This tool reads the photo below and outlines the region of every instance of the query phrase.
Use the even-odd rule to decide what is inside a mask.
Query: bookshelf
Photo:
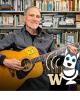
[[[19,29],[21,29],[24,24],[23,15],[24,17],[24,9],[28,7],[29,6],[34,5],[38,7],[41,11],[41,20],[40,27],[42,27],[42,28],[50,33],[52,33],[56,34],[60,32],[61,34],[61,38],[63,37],[63,33],[74,31],[76,32],[74,33],[79,33],[80,29],[80,0],[0,0],[0,34],[5,34],[6,32],[9,33]],[[5,9],[1,9],[1,6],[4,6],[5,4],[11,6],[12,9],[8,9],[10,10],[3,8]],[[56,43],[57,45],[60,44],[58,45],[62,44],[60,42],[58,43],[57,41],[59,41],[61,40],[61,42],[63,41],[61,39],[59,40],[56,37]],[[77,42],[79,42],[80,40],[80,38],[77,38]]]
[[[34,0],[0,0],[0,35],[2,37],[1,35],[4,34],[5,36],[8,32],[9,35],[9,33],[19,29],[21,29],[24,24],[24,17],[23,19],[24,15],[24,9],[28,7],[29,6],[34,5]]]
[[[57,30],[59,33],[59,31],[63,33],[68,30],[71,31],[79,31],[80,29],[80,0],[0,0],[0,33],[4,34],[3,33],[3,32],[6,33],[6,29],[8,33],[11,31],[17,30],[21,28],[24,24],[23,16],[24,12],[24,9],[28,7],[29,6],[34,5],[38,7],[41,11],[41,20],[40,27],[41,27],[45,30],[52,30],[54,34],[54,30]],[[7,9],[1,9],[1,6],[4,6],[5,4],[10,6],[14,9],[9,10]],[[78,40],[79,42],[79,39]]]
[[[53,32],[51,33],[56,34],[60,32],[61,32],[61,36],[62,34],[61,38],[63,37],[63,33],[65,33],[65,36],[67,39],[66,34],[66,33],[70,33],[72,32],[79,35],[77,37],[77,35],[74,37],[77,38],[76,41],[77,45],[79,41],[80,43],[80,38],[78,37],[79,36],[80,26],[80,0],[35,0],[35,4],[41,11],[41,16],[42,14],[41,18],[42,17],[40,25],[43,29],[50,31],[50,33]],[[60,45],[62,43],[62,39],[61,41]],[[71,36],[68,37],[71,38]],[[55,43],[58,44],[58,42]],[[56,39],[57,41],[57,38]]]
[[[40,27],[41,27],[49,33],[53,33],[53,38],[56,44],[56,45],[60,45],[61,46],[64,42],[64,44],[66,43],[65,40],[68,39],[70,41],[76,42],[76,45],[79,41],[80,43],[80,31],[79,33],[80,29],[80,0],[5,0],[5,3],[4,0],[0,0],[0,38],[3,38],[5,34],[6,35],[16,30],[21,29],[21,28],[24,24],[23,16],[24,12],[24,9],[28,7],[29,6],[34,5],[38,7],[41,11],[41,20]],[[9,6],[11,8],[6,9],[5,10],[5,4]],[[75,33],[77,35],[74,35]],[[76,40],[74,38],[75,36]],[[66,35],[69,34],[68,36]],[[4,7],[2,7],[3,5]],[[73,32],[74,34],[72,34]]]

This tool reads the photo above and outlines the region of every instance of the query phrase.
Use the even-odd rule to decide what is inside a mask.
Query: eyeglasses
[[[39,15],[29,14],[30,17],[35,17],[36,15],[36,18],[41,18],[41,16]]]

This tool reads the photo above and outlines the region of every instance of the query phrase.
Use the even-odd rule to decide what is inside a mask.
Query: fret
[[[65,51],[67,48],[67,46],[61,48],[59,48],[51,52],[41,55],[40,56],[35,58],[31,60],[33,65],[34,63],[35,65],[35,63],[40,61],[45,62],[46,62],[47,57],[50,55],[51,55],[51,57],[57,56],[63,53],[65,53]]]

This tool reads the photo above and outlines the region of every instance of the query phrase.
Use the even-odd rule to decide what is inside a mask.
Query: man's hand
[[[21,66],[21,61],[14,59],[4,59],[3,63],[6,67],[16,70],[22,70],[24,68],[22,67]]]
[[[71,53],[77,54],[77,52],[78,52],[76,47],[72,45],[68,45],[68,49],[69,49]]]

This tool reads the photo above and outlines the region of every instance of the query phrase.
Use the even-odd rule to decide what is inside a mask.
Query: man
[[[7,48],[10,49],[8,48],[13,48],[13,50],[15,50],[19,51],[27,47],[32,45],[34,46],[43,53],[46,53],[52,51],[50,50],[54,50],[54,45],[53,36],[42,31],[42,30],[39,26],[41,14],[40,16],[40,10],[36,7],[30,7],[26,9],[24,13],[24,18],[25,24],[23,28],[16,32],[12,34],[10,34],[1,40],[0,41],[0,50],[3,50]],[[17,90],[49,90],[49,81],[45,70],[45,73],[39,77],[37,78],[25,81],[25,83]],[[12,69],[19,70],[23,69],[22,68],[21,65],[21,61],[14,59],[7,59],[5,55],[1,55],[0,58],[0,64],[2,65],[6,65],[4,66]],[[77,51],[78,50],[74,47],[69,45],[69,47],[71,51],[71,52],[76,53]]]

